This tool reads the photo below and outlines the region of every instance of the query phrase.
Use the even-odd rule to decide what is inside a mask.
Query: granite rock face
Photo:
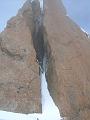
[[[19,11],[17,15],[7,22],[7,26],[4,31],[0,35],[0,110],[10,111],[14,112],[25,113],[41,112],[41,100],[39,70],[39,65],[42,65],[42,61],[45,56],[47,61],[46,61],[45,65],[47,65],[46,74],[49,89],[52,97],[59,109],[62,117],[66,117],[66,120],[90,120],[90,62],[90,38],[83,32],[81,30],[70,18],[66,16],[66,12],[61,1],[59,0],[44,0],[44,8],[45,10],[43,18],[43,24],[42,19],[40,15],[41,13],[39,4],[37,0],[31,5],[30,0],[28,0],[24,5]],[[38,59],[38,63],[36,62],[36,58]]]
[[[59,109],[61,113],[61,116],[65,117],[69,120],[90,120],[90,41],[84,32],[82,32],[78,26],[71,20],[66,16],[66,12],[60,0],[45,0],[44,5],[45,10],[44,21],[44,39],[47,44],[47,55],[48,59],[47,78],[50,93]]]
[[[40,86],[39,69],[38,64],[36,61],[36,53],[33,44],[32,38],[33,24],[33,14],[31,5],[30,0],[25,3],[25,4],[15,17],[11,18],[12,19],[8,21],[7,26],[4,31],[0,34],[0,110],[10,111],[13,112],[26,113],[41,112],[41,99]]]

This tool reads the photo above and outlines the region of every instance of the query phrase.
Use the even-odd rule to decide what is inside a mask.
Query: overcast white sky
[[[79,25],[83,28],[89,33],[90,33],[90,0],[62,0],[65,6],[70,17]],[[15,16],[19,8],[21,7],[25,0],[0,0],[0,30],[1,32],[4,28],[8,19],[9,19],[13,16]]]
[[[18,10],[23,4],[25,1],[26,0],[0,0],[0,30],[1,32],[4,28],[7,22],[7,20],[8,20],[13,16],[15,16]]]
[[[62,0],[65,6],[70,17],[79,25],[89,33],[90,33],[90,0]]]

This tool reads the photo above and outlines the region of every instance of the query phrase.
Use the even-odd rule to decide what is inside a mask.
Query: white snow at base
[[[48,90],[47,81],[46,83],[45,73],[41,74],[41,85],[42,89],[41,87],[42,99],[42,115],[44,120],[60,120],[63,118],[61,118],[59,110],[55,104],[51,96],[50,95],[49,91]]]
[[[59,120],[63,119],[61,118],[59,110],[55,104],[51,96],[50,95],[49,91],[48,90],[47,81],[46,83],[45,73],[42,73],[41,76],[41,87],[42,101],[42,114],[38,113],[37,115],[37,113],[29,114],[24,114],[9,112],[4,111],[0,111],[0,120]]]
[[[0,111],[0,120],[37,120],[38,117],[40,119],[38,120],[42,120],[42,114],[32,113],[34,114],[26,114],[16,113],[3,111]],[[44,119],[43,118],[43,120],[44,120]]]

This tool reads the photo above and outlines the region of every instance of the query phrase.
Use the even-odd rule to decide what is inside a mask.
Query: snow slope
[[[55,104],[51,96],[50,95],[49,91],[48,90],[47,81],[46,83],[45,73],[44,73],[42,74],[41,75],[41,86],[42,100],[42,115],[44,119],[45,120],[60,120],[61,118],[59,111],[59,110]]]

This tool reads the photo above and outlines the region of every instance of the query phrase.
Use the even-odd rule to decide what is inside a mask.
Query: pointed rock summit
[[[9,20],[5,29],[0,35],[0,110],[15,112],[24,113],[30,113],[41,112],[41,98],[39,74],[39,67],[37,62],[36,61],[36,53],[34,48],[32,38],[33,24],[33,17],[32,6],[30,2],[30,0],[28,0],[24,5],[19,11],[17,15]]]
[[[27,1],[24,5],[19,11],[17,15],[9,20],[5,29],[0,35],[0,110],[10,111],[14,112],[25,113],[41,112],[41,90],[39,74],[39,65],[43,66],[44,62],[41,62],[45,60],[45,65],[47,66],[46,70],[46,74],[48,85],[49,90],[52,97],[55,103],[58,107],[60,111],[61,116],[66,118],[66,120],[90,120],[90,40],[87,36],[70,18],[66,16],[66,11],[61,1],[62,0],[44,0],[44,15],[42,20],[41,16],[40,5],[38,1],[39,0],[35,0],[31,5],[31,0],[27,0]],[[38,63],[36,62],[36,58],[38,59]]]
[[[45,0],[44,3],[45,14],[44,15],[44,26],[45,34],[44,32],[45,40],[46,41],[47,41],[48,66],[47,71],[47,77],[48,85],[50,92],[50,93],[59,109],[62,117],[66,117],[66,120],[89,120],[90,118],[90,40],[81,30],[70,18],[66,16],[66,12],[61,2],[61,0]]]

